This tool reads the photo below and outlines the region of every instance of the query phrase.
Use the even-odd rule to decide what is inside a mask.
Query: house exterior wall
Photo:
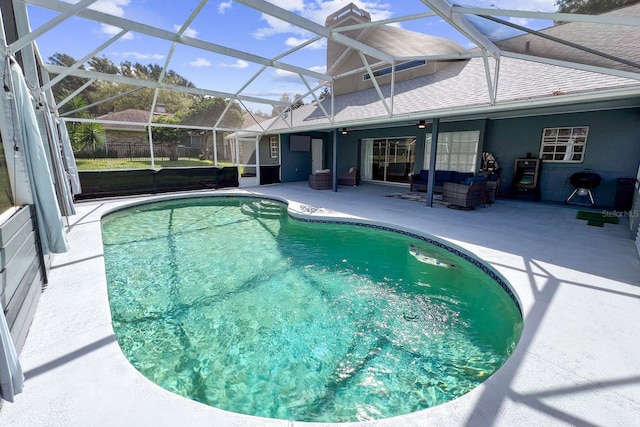
[[[589,170],[600,175],[603,181],[592,192],[597,205],[603,207],[614,207],[618,178],[635,178],[640,160],[640,108],[621,109],[565,114],[541,115],[518,118],[487,120],[483,119],[455,122],[440,122],[439,132],[449,132],[479,130],[480,134],[479,152],[489,151],[496,157],[501,169],[500,196],[507,197],[510,191],[515,159],[525,157],[530,153],[534,158],[539,156],[543,129],[550,127],[590,126],[583,163],[563,163],[543,162],[540,180],[541,200],[555,202],[564,202],[574,189],[568,180],[573,173]],[[367,138],[417,136],[415,173],[428,166],[423,165],[425,135],[431,131],[431,127],[421,130],[415,126],[391,127],[350,132],[346,135],[338,134],[337,172],[341,172],[360,164],[360,140]],[[289,151],[289,135],[281,135],[283,182],[307,180],[310,172],[311,153]],[[331,167],[332,134],[318,133],[325,141],[325,167]],[[478,169],[482,159],[478,155]],[[582,202],[579,198],[571,202]]]
[[[308,181],[311,170],[311,151],[307,152],[297,151],[290,151],[290,134],[280,134],[281,152],[281,182],[285,182]],[[333,134],[324,132],[306,132],[299,135],[304,135],[323,140],[323,147],[324,151],[323,155],[325,167],[331,168]]]
[[[265,135],[260,138],[259,145],[259,152],[260,166],[276,165],[280,164],[279,163],[279,159],[275,158],[271,158],[270,147],[270,139],[272,135]]]
[[[127,142],[144,143],[148,144],[148,133],[145,131],[138,131],[116,130],[112,130],[108,129],[104,131],[107,144],[112,143],[120,143]]]
[[[333,91],[335,95],[340,95],[359,91],[375,87],[371,79],[364,80],[363,75],[367,73],[365,71],[337,79],[333,82]],[[395,82],[398,82],[412,79],[437,72],[447,67],[452,61],[430,61],[424,65],[401,71],[396,73]],[[352,57],[345,68],[352,69],[356,69],[364,66],[358,56]],[[388,85],[391,83],[391,74],[380,76],[375,78],[379,86]],[[390,65],[386,65],[379,68],[385,68]],[[377,67],[374,71],[378,71]]]
[[[510,188],[513,174],[513,169],[516,158],[526,157],[527,153],[531,153],[533,157],[538,157],[540,148],[543,129],[548,127],[589,126],[589,130],[583,163],[563,163],[543,162],[540,179],[541,199],[549,201],[562,202],[570,195],[574,188],[568,180],[573,173],[589,170],[600,175],[602,179],[601,185],[592,190],[596,205],[611,208],[614,204],[618,178],[632,178],[636,176],[640,157],[640,108],[632,108],[581,113],[526,117],[513,119],[493,120],[489,122],[485,149],[493,153],[502,168],[501,195],[505,196]],[[584,202],[588,201],[575,198],[570,202]]]
[[[346,135],[338,134],[338,171],[348,170],[352,166],[359,166],[360,162],[360,143],[361,139],[378,138],[409,137],[416,136],[416,147],[414,173],[418,173],[422,169],[428,168],[428,165],[423,165],[426,135],[432,131],[430,125],[425,129],[418,129],[416,125],[411,126],[391,127],[350,132]],[[440,123],[439,132],[473,131],[479,129],[481,145],[485,134],[485,120],[470,120],[472,121]],[[480,158],[478,158],[478,165],[479,167]]]

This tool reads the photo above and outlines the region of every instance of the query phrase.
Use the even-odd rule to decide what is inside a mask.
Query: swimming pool
[[[373,224],[344,225],[329,221],[320,223],[293,219],[286,214],[286,205],[273,200],[239,197],[208,197],[150,203],[118,211],[103,218],[103,240],[113,326],[120,345],[129,360],[143,374],[166,389],[198,401],[230,411],[273,418],[310,421],[354,421],[390,417],[438,405],[472,390],[502,365],[516,345],[523,327],[517,301],[508,287],[491,269],[466,254],[429,238]]]

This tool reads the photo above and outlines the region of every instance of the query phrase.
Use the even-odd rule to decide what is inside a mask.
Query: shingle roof
[[[350,31],[345,34],[375,49],[394,57],[404,57],[464,54],[468,51],[452,40],[436,36],[428,35],[386,25],[369,28],[359,31]],[[327,69],[329,73],[335,75],[353,69],[354,65],[362,66],[362,62],[358,55],[356,50],[348,48],[330,40],[327,50]],[[347,55],[342,57],[344,50],[349,50]],[[339,60],[339,64],[334,64]]]
[[[452,117],[456,115],[456,110],[461,110],[471,107],[491,107],[484,66],[482,58],[474,58],[468,60],[454,61],[444,69],[434,74],[396,83],[393,104],[393,114],[397,116],[422,114],[426,117],[448,111]],[[601,90],[639,87],[638,80],[511,58],[503,57],[500,61],[500,83],[497,89],[496,102],[504,103],[547,98],[554,96],[587,93]],[[334,121],[333,125],[316,104],[309,104],[292,111],[287,119],[275,118],[263,123],[263,127],[270,127],[268,131],[289,130],[289,121],[293,121],[293,128],[328,127],[341,127],[341,123],[345,123],[388,117],[387,112],[375,89],[368,89],[334,97]],[[380,87],[388,104],[390,104],[390,85]],[[326,110],[330,112],[330,100],[326,99],[322,101]],[[251,130],[260,130],[254,126]]]
[[[148,111],[133,109],[129,109],[122,111],[109,113],[96,118],[100,120],[144,123],[143,125],[112,124],[105,124],[102,126],[106,129],[117,130],[122,130],[145,131],[149,118],[149,113]]]
[[[550,27],[540,31],[541,34],[569,42],[615,57],[640,65],[640,49],[638,45],[640,38],[640,27],[634,26],[591,23],[585,22],[570,22]],[[625,64],[609,58],[565,45],[552,40],[533,34],[528,34],[496,42],[496,45],[502,49],[543,57],[627,71],[638,72],[638,67],[629,64]],[[640,18],[640,3],[602,14],[602,16]]]

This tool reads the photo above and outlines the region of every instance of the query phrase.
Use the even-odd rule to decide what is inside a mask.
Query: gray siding
[[[43,271],[43,265],[32,208],[28,206],[22,208],[8,220],[0,226],[0,301],[18,353],[22,348],[38,302],[44,280]]]
[[[505,195],[511,185],[515,159],[530,153],[538,158],[543,128],[549,127],[580,126],[589,126],[589,133],[583,163],[563,163],[543,162],[540,179],[542,200],[562,202],[574,191],[568,180],[572,173],[590,170],[602,176],[602,183],[592,191],[596,204],[603,207],[610,207],[614,205],[617,182],[618,178],[632,178],[636,176],[640,157],[640,108],[568,114],[528,117],[514,119],[494,120],[489,122],[485,149],[495,155],[502,169],[501,195]],[[582,202],[578,198],[571,202]]]
[[[280,136],[281,146],[281,178],[282,182],[308,181],[311,170],[311,151],[307,152],[295,151],[290,151],[290,134],[283,134]],[[324,166],[331,169],[331,152],[333,137],[332,133],[312,132],[308,133],[302,133],[299,135],[306,135],[323,140],[324,156]]]
[[[483,119],[454,122],[441,121],[440,132],[480,130],[480,152],[489,151],[495,156],[501,168],[500,196],[507,197],[511,186],[514,162],[530,153],[534,158],[539,156],[543,128],[551,127],[589,126],[589,133],[583,163],[543,163],[540,181],[542,201],[562,202],[574,191],[568,180],[572,173],[588,170],[598,173],[602,178],[601,184],[592,191],[598,207],[614,207],[618,178],[632,178],[636,176],[640,159],[640,108],[627,108],[578,113],[540,115],[506,119]],[[413,126],[392,127],[355,131],[351,131],[346,135],[338,134],[338,173],[360,163],[360,141],[365,138],[416,136],[417,142],[415,172],[419,171],[423,166],[425,134],[431,129],[421,130]],[[289,151],[289,135],[282,135],[282,181],[286,182],[307,180],[310,172],[311,153]],[[332,133],[318,133],[312,135],[325,139],[325,167],[331,168]],[[576,198],[572,202],[586,202],[589,200]]]

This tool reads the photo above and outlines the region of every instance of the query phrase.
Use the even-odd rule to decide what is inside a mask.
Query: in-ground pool
[[[272,200],[242,197],[200,197],[139,205],[104,216],[102,225],[107,279],[113,326],[120,346],[130,361],[144,375],[167,390],[225,410],[259,416],[292,420],[341,422],[385,418],[435,406],[465,394],[492,375],[507,360],[522,332],[522,318],[517,302],[507,285],[489,268],[464,253],[429,243],[431,239],[370,224],[345,225],[334,222],[301,221],[287,216],[286,205]]]

